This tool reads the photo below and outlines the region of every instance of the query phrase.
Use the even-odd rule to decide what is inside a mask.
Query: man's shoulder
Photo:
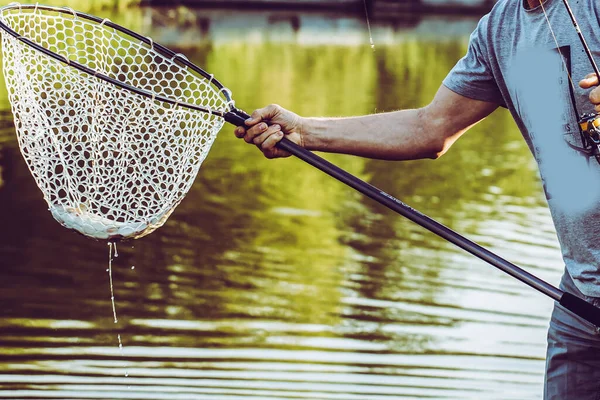
[[[522,0],[498,0],[495,4],[492,9],[485,17],[486,17],[495,23],[501,23],[499,22],[510,23],[515,16],[516,18],[516,14],[520,12],[522,7]]]
[[[521,11],[522,4],[522,0],[498,0],[490,12],[482,17],[478,25],[478,30],[491,40],[503,38],[505,33],[509,32],[514,29],[517,18],[517,14]]]
[[[507,13],[516,13],[519,9],[523,7],[522,0],[497,0],[492,8],[492,9],[488,15],[493,16],[503,15]]]

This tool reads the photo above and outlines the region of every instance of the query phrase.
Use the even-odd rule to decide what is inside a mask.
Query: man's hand
[[[296,114],[289,111],[277,105],[272,104],[264,108],[253,111],[250,119],[246,120],[246,127],[237,127],[234,132],[237,138],[243,138],[246,142],[255,144],[264,154],[268,158],[287,157],[291,154],[276,147],[276,145],[285,135],[288,139],[297,144],[303,147],[302,126],[302,118]]]
[[[584,79],[579,82],[580,87],[584,89],[588,89],[595,86],[599,86],[598,76],[594,73],[592,73],[587,75]],[[595,105],[595,111],[600,113],[600,87],[596,87],[590,92],[589,97],[591,103]]]

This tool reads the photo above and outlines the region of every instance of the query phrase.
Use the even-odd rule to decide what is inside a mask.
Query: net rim
[[[235,110],[229,90],[212,75],[188,60],[183,54],[177,53],[145,36],[139,34],[113,22],[106,18],[102,18],[89,14],[76,11],[69,7],[59,7],[29,4],[12,3],[0,8],[0,30],[4,31],[19,41],[60,62],[87,74],[126,90],[156,101],[160,101],[177,107],[181,107],[204,112],[224,118],[230,112]],[[214,85],[225,98],[230,110],[216,110],[190,103],[182,102],[141,89],[110,77],[75,61],[70,60],[40,45],[21,35],[5,23],[4,17],[6,13],[16,10],[20,12],[24,10],[43,11],[49,11],[73,16],[73,19],[81,18],[95,23],[104,27],[112,28],[145,44],[161,56],[184,65],[203,77],[209,80],[209,84]]]

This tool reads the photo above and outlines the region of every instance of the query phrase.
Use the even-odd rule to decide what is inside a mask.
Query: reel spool
[[[580,133],[584,152],[590,157],[595,157],[600,164],[600,115],[596,113],[583,113],[578,121],[580,128]]]

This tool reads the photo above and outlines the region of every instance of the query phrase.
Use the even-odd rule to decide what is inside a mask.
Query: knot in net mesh
[[[193,71],[178,58],[157,50],[151,41],[142,41],[99,20],[87,19],[74,12],[46,7],[17,7],[1,9],[0,21],[16,34],[2,34],[3,67],[21,152],[55,219],[66,227],[97,239],[137,238],[148,234],[162,225],[189,190],[223,122],[221,118],[209,113],[213,110],[225,110],[232,106],[228,91],[214,86],[212,79]],[[98,75],[106,77],[146,92],[141,94],[115,86]],[[209,112],[197,112],[188,105],[204,108]],[[58,59],[51,57],[40,48],[57,55]],[[74,63],[81,65],[86,71],[73,67]],[[171,99],[171,103],[157,99]]]

